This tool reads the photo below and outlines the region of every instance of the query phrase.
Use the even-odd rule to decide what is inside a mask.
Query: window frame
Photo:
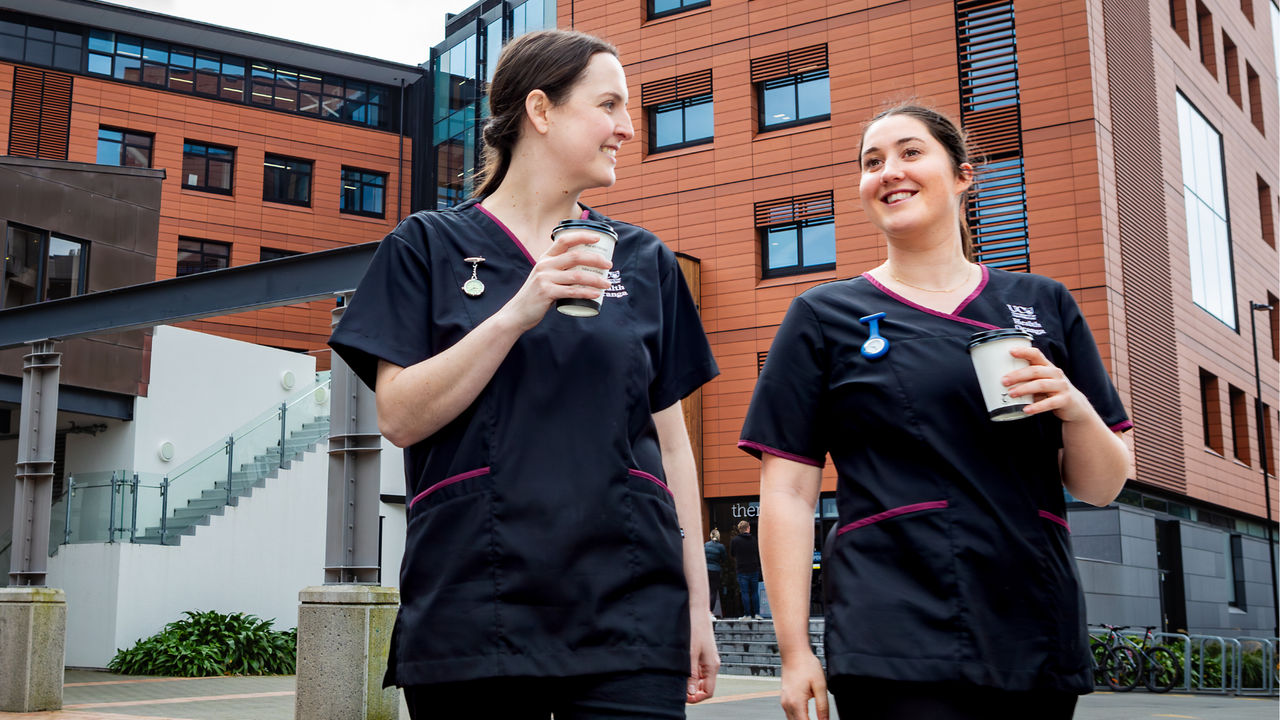
[[[339,208],[341,213],[373,218],[384,219],[386,215],[387,195],[389,177],[388,173],[348,166],[342,166],[340,176]],[[363,199],[363,191],[367,185],[373,185],[366,179],[371,176],[380,179],[381,199],[381,208],[376,212],[363,209],[353,209],[346,207],[347,183],[352,182],[357,184],[355,197]],[[348,178],[349,173],[361,176],[360,178],[352,180]]]
[[[835,215],[832,215],[774,224],[765,225],[757,227],[761,251],[761,279],[770,279],[832,271],[836,270],[837,262],[833,262],[808,265],[804,263],[804,228],[822,225],[831,225],[834,240]],[[769,268],[769,238],[772,231],[796,229],[796,265],[779,268]]]
[[[264,156],[263,201],[284,204],[299,207],[311,207],[314,188],[315,161],[306,159],[267,153]],[[284,164],[282,170],[293,172],[289,170],[289,163],[305,164],[307,168],[307,195],[305,201],[276,197],[269,195],[269,190],[273,187],[273,183],[268,183],[268,169],[272,160],[282,161]]]
[[[120,127],[105,125],[100,125],[98,130],[96,159],[100,158],[103,142],[118,144],[119,161],[112,166],[119,167],[140,167],[124,163],[129,148],[142,148],[140,144],[129,142],[129,136],[146,139],[147,145],[145,149],[147,164],[143,167],[152,168],[154,160],[154,134]],[[119,141],[102,139],[103,131],[122,133]]]
[[[234,195],[235,165],[236,148],[203,142],[184,139],[183,146],[183,165],[181,181],[181,188],[191,190],[226,195]],[[207,184],[210,174],[210,167],[211,159],[208,153],[209,148],[229,152],[231,157],[228,163],[228,186],[224,188]],[[188,159],[188,146],[194,146],[203,148],[204,170],[203,176],[206,181],[204,185],[189,184],[185,166]]]
[[[1175,96],[1178,116],[1179,159],[1181,163],[1185,227],[1193,303],[1238,334],[1239,330],[1237,286],[1234,265],[1234,246],[1232,232],[1223,135],[1180,89]],[[1210,190],[1220,192],[1220,197],[1202,197],[1198,188],[1193,188],[1189,181],[1199,185],[1201,177],[1188,177],[1187,167],[1198,167],[1201,155],[1209,151],[1209,147],[1198,147],[1195,141],[1197,121],[1213,132],[1209,142],[1216,140],[1217,164],[1212,168],[1206,159],[1203,169],[1211,173],[1209,180]],[[1197,275],[1196,268],[1208,269],[1210,265],[1204,250],[1205,234],[1201,228],[1202,210],[1207,211],[1213,220],[1220,221],[1221,239],[1216,236],[1219,224],[1213,226],[1212,266],[1218,269],[1218,276],[1214,279],[1217,285],[1217,301],[1224,304],[1222,316],[1209,307],[1214,299],[1209,296],[1208,275]],[[1182,108],[1185,104],[1191,136],[1183,134]],[[1193,208],[1196,212],[1195,226],[1198,232],[1193,244],[1191,215]],[[1214,202],[1220,202],[1222,210],[1220,215],[1214,207]],[[1223,283],[1230,285],[1224,295]],[[1224,243],[1226,247],[1217,247],[1218,242]]]
[[[828,68],[821,69],[765,80],[755,83],[757,104],[757,128],[760,133],[776,131],[830,120],[830,72]],[[771,124],[767,123],[768,111],[766,105],[766,90],[788,86],[792,89],[797,119]],[[800,116],[799,88],[802,83],[822,79],[827,80],[827,113],[806,117]]]
[[[655,0],[646,0],[647,20],[654,20],[673,16],[700,8],[707,7],[711,4],[711,0],[680,0],[679,7],[661,11],[655,11]]]
[[[175,267],[175,277],[183,277],[227,268],[231,267],[231,254],[232,244],[224,242],[189,236],[178,236],[178,258]],[[221,267],[210,268],[204,267],[204,259],[210,257],[218,257],[214,254],[207,252],[206,246],[211,246],[225,248],[226,252],[225,256],[226,264]],[[186,272],[182,272],[182,253],[198,253],[202,259],[201,265],[202,269]],[[188,243],[200,243],[201,247],[197,252],[190,249],[183,249],[183,242]]]
[[[661,103],[645,108],[649,132],[649,154],[655,154],[713,143],[715,138],[714,105],[714,95],[710,93],[687,97]],[[700,106],[704,104],[711,106],[712,134],[706,137],[692,140],[683,140],[678,143],[662,145],[658,145],[657,118],[659,112],[663,112],[679,107],[682,113],[682,137],[687,137],[687,112],[690,107]]]
[[[0,248],[4,250],[5,260],[0,266],[0,309],[8,309],[7,286],[8,258],[12,256],[9,245],[15,228],[40,237],[35,282],[35,300],[31,303],[11,306],[16,307],[48,301],[49,286],[49,255],[54,238],[80,246],[76,288],[69,297],[74,297],[86,294],[88,290],[89,252],[92,242],[19,223],[10,222],[5,224],[3,244]]]

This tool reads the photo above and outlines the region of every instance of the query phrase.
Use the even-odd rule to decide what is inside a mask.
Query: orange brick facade
[[[231,244],[231,267],[258,262],[261,248],[306,252],[380,240],[410,208],[411,142],[396,133],[316,119],[82,75],[74,75],[68,161],[96,163],[99,126],[121,128],[153,135],[151,167],[165,169],[156,272],[156,280],[175,277],[179,236]],[[314,302],[303,305],[250,312],[189,323],[183,326],[248,342],[312,352],[324,369],[328,366],[327,340],[332,302]],[[184,140],[235,148],[232,193],[227,195],[182,188]],[[310,208],[263,201],[264,155],[275,154],[313,161]],[[344,166],[386,174],[385,220],[340,212],[341,171]],[[7,142],[14,65],[0,62],[0,142]]]
[[[617,185],[585,198],[605,213],[646,226],[676,250],[701,259],[703,320],[723,373],[703,390],[704,477],[706,498],[758,495],[758,463],[735,447],[757,375],[757,353],[765,353],[792,298],[817,283],[856,275],[884,260],[883,242],[862,215],[857,196],[857,147],[862,124],[886,103],[916,97],[958,118],[960,103],[955,3],[936,0],[822,2],[818,0],[713,0],[709,6],[649,21],[643,1],[577,0],[559,3],[559,25],[601,35],[616,44],[627,72],[638,136],[620,153]],[[1262,238],[1262,217],[1274,217],[1274,207],[1259,208],[1258,179],[1272,189],[1265,201],[1274,204],[1279,186],[1275,73],[1268,7],[1260,0],[1251,24],[1236,0],[1223,0],[1210,8],[1238,47],[1239,77],[1244,85],[1246,65],[1258,74],[1264,133],[1255,128],[1248,93],[1239,107],[1229,96],[1219,41],[1217,78],[1201,64],[1194,31],[1188,45],[1171,23],[1167,1],[1146,6],[1152,39],[1159,137],[1153,138],[1163,175],[1152,191],[1165,196],[1165,226],[1170,294],[1157,302],[1172,306],[1174,342],[1164,342],[1161,352],[1176,360],[1176,388],[1165,387],[1182,443],[1138,444],[1138,486],[1165,490],[1258,519],[1265,515],[1259,466],[1249,321],[1249,300],[1264,302],[1279,282],[1275,240]],[[1143,355],[1134,356],[1128,324],[1144,310],[1125,283],[1142,281],[1121,267],[1129,247],[1119,228],[1128,196],[1117,180],[1108,33],[1118,27],[1099,0],[1016,0],[1017,64],[1031,270],[1066,283],[1079,300],[1126,405],[1133,408],[1133,374],[1147,372]],[[1181,89],[1222,133],[1239,330],[1233,330],[1192,302],[1175,95]],[[834,194],[837,266],[834,272],[761,279],[761,244],[751,209],[758,202],[828,190]],[[762,133],[757,127],[757,101],[749,70],[752,59],[824,43],[829,54],[831,120]],[[714,142],[651,155],[640,89],[646,83],[712,70]],[[1231,429],[1227,384],[1244,391],[1248,404],[1248,461],[1209,452],[1201,432],[1200,367],[1221,378],[1220,427]],[[1264,399],[1274,422],[1280,378],[1271,338],[1273,319],[1260,312],[1257,325]],[[1182,458],[1183,486],[1147,479],[1143,469],[1169,453]],[[1138,406],[1154,420],[1165,405],[1139,401]],[[834,490],[834,474],[828,469],[822,489]],[[1134,413],[1140,435],[1144,417]]]

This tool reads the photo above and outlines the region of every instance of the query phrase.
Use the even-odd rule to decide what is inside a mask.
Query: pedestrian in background
[[[961,131],[949,119],[927,108],[907,105],[881,112],[866,127],[860,147],[859,195],[865,215],[887,240],[885,263],[855,278],[816,286],[796,298],[776,334],[747,415],[740,446],[762,459],[760,522],[765,577],[783,665],[781,702],[789,719],[808,718],[807,703],[814,697],[819,718],[827,718],[828,681],[842,717],[859,719],[1032,717],[1047,720],[1072,717],[1078,695],[1092,690],[1083,599],[1071,549],[1063,488],[1078,500],[1101,506],[1116,498],[1131,470],[1131,455],[1119,433],[1131,427],[1077,303],[1064,285],[1041,276],[990,269],[972,262],[964,204],[975,175]],[[814,511],[828,454],[836,467],[839,525],[831,553],[823,556],[830,603],[826,609],[826,673],[809,647],[808,618]],[[1008,398],[1033,402],[1007,422],[992,421],[966,348],[974,332],[1011,327],[1023,329],[1033,344],[1006,351],[1026,365],[999,376]]]
[[[721,590],[723,569],[728,559],[726,547],[720,542],[720,534],[718,529],[713,528],[704,547],[706,565],[707,569],[710,604],[710,610],[714,614]]]
[[[736,566],[737,580],[742,600],[744,618],[763,619],[760,614],[759,585],[762,579],[759,553],[756,536],[752,534],[750,523],[743,519],[737,524],[738,533],[731,541],[730,549]]]
[[[484,167],[475,198],[445,211],[414,213],[384,239],[329,344],[376,393],[380,431],[406,451],[407,536],[401,572],[401,602],[391,643],[386,682],[403,687],[412,718],[488,717],[580,719],[685,717],[685,705],[711,696],[719,663],[709,615],[696,471],[679,401],[718,373],[699,316],[673,252],[649,231],[605,217],[578,202],[582,191],[614,183],[618,149],[633,137],[626,77],[612,45],[577,31],[548,30],[522,35],[503,48],[490,86]],[[577,317],[550,310],[557,301],[600,298],[599,317]],[[618,236],[611,260],[587,248],[609,231]],[[591,230],[553,232],[564,219],[592,221]]]

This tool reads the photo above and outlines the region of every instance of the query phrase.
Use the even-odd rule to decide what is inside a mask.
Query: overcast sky
[[[460,12],[473,4],[476,0],[216,0],[108,0],[114,3],[218,25],[418,66],[428,59],[430,47],[443,40],[445,13]]]

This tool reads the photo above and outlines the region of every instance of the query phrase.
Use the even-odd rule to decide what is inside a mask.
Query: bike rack
[[[1237,652],[1241,654],[1237,661],[1238,674],[1237,679],[1236,693],[1240,695],[1272,695],[1276,693],[1275,675],[1277,642],[1269,638],[1242,636],[1235,639],[1240,643]],[[1259,643],[1262,651],[1263,683],[1258,687],[1244,687],[1243,682],[1243,646],[1245,642]]]
[[[1182,682],[1174,686],[1174,690],[1189,693],[1231,695],[1277,696],[1280,680],[1276,674],[1277,662],[1280,662],[1280,638],[1242,636],[1238,638],[1177,633],[1153,632],[1152,639],[1155,644],[1165,646],[1182,646]],[[1253,643],[1259,644],[1262,654],[1262,685],[1254,687],[1245,687],[1243,678],[1244,660],[1244,645]],[[1219,682],[1211,687],[1204,684],[1206,664],[1216,657],[1221,668]],[[1091,627],[1087,629],[1092,639],[1105,642],[1108,632],[1105,627]],[[1119,633],[1137,645],[1142,643],[1146,633],[1126,630]],[[1104,684],[1094,686],[1102,690],[1108,687]],[[1198,654],[1198,661],[1193,662],[1193,657]]]

